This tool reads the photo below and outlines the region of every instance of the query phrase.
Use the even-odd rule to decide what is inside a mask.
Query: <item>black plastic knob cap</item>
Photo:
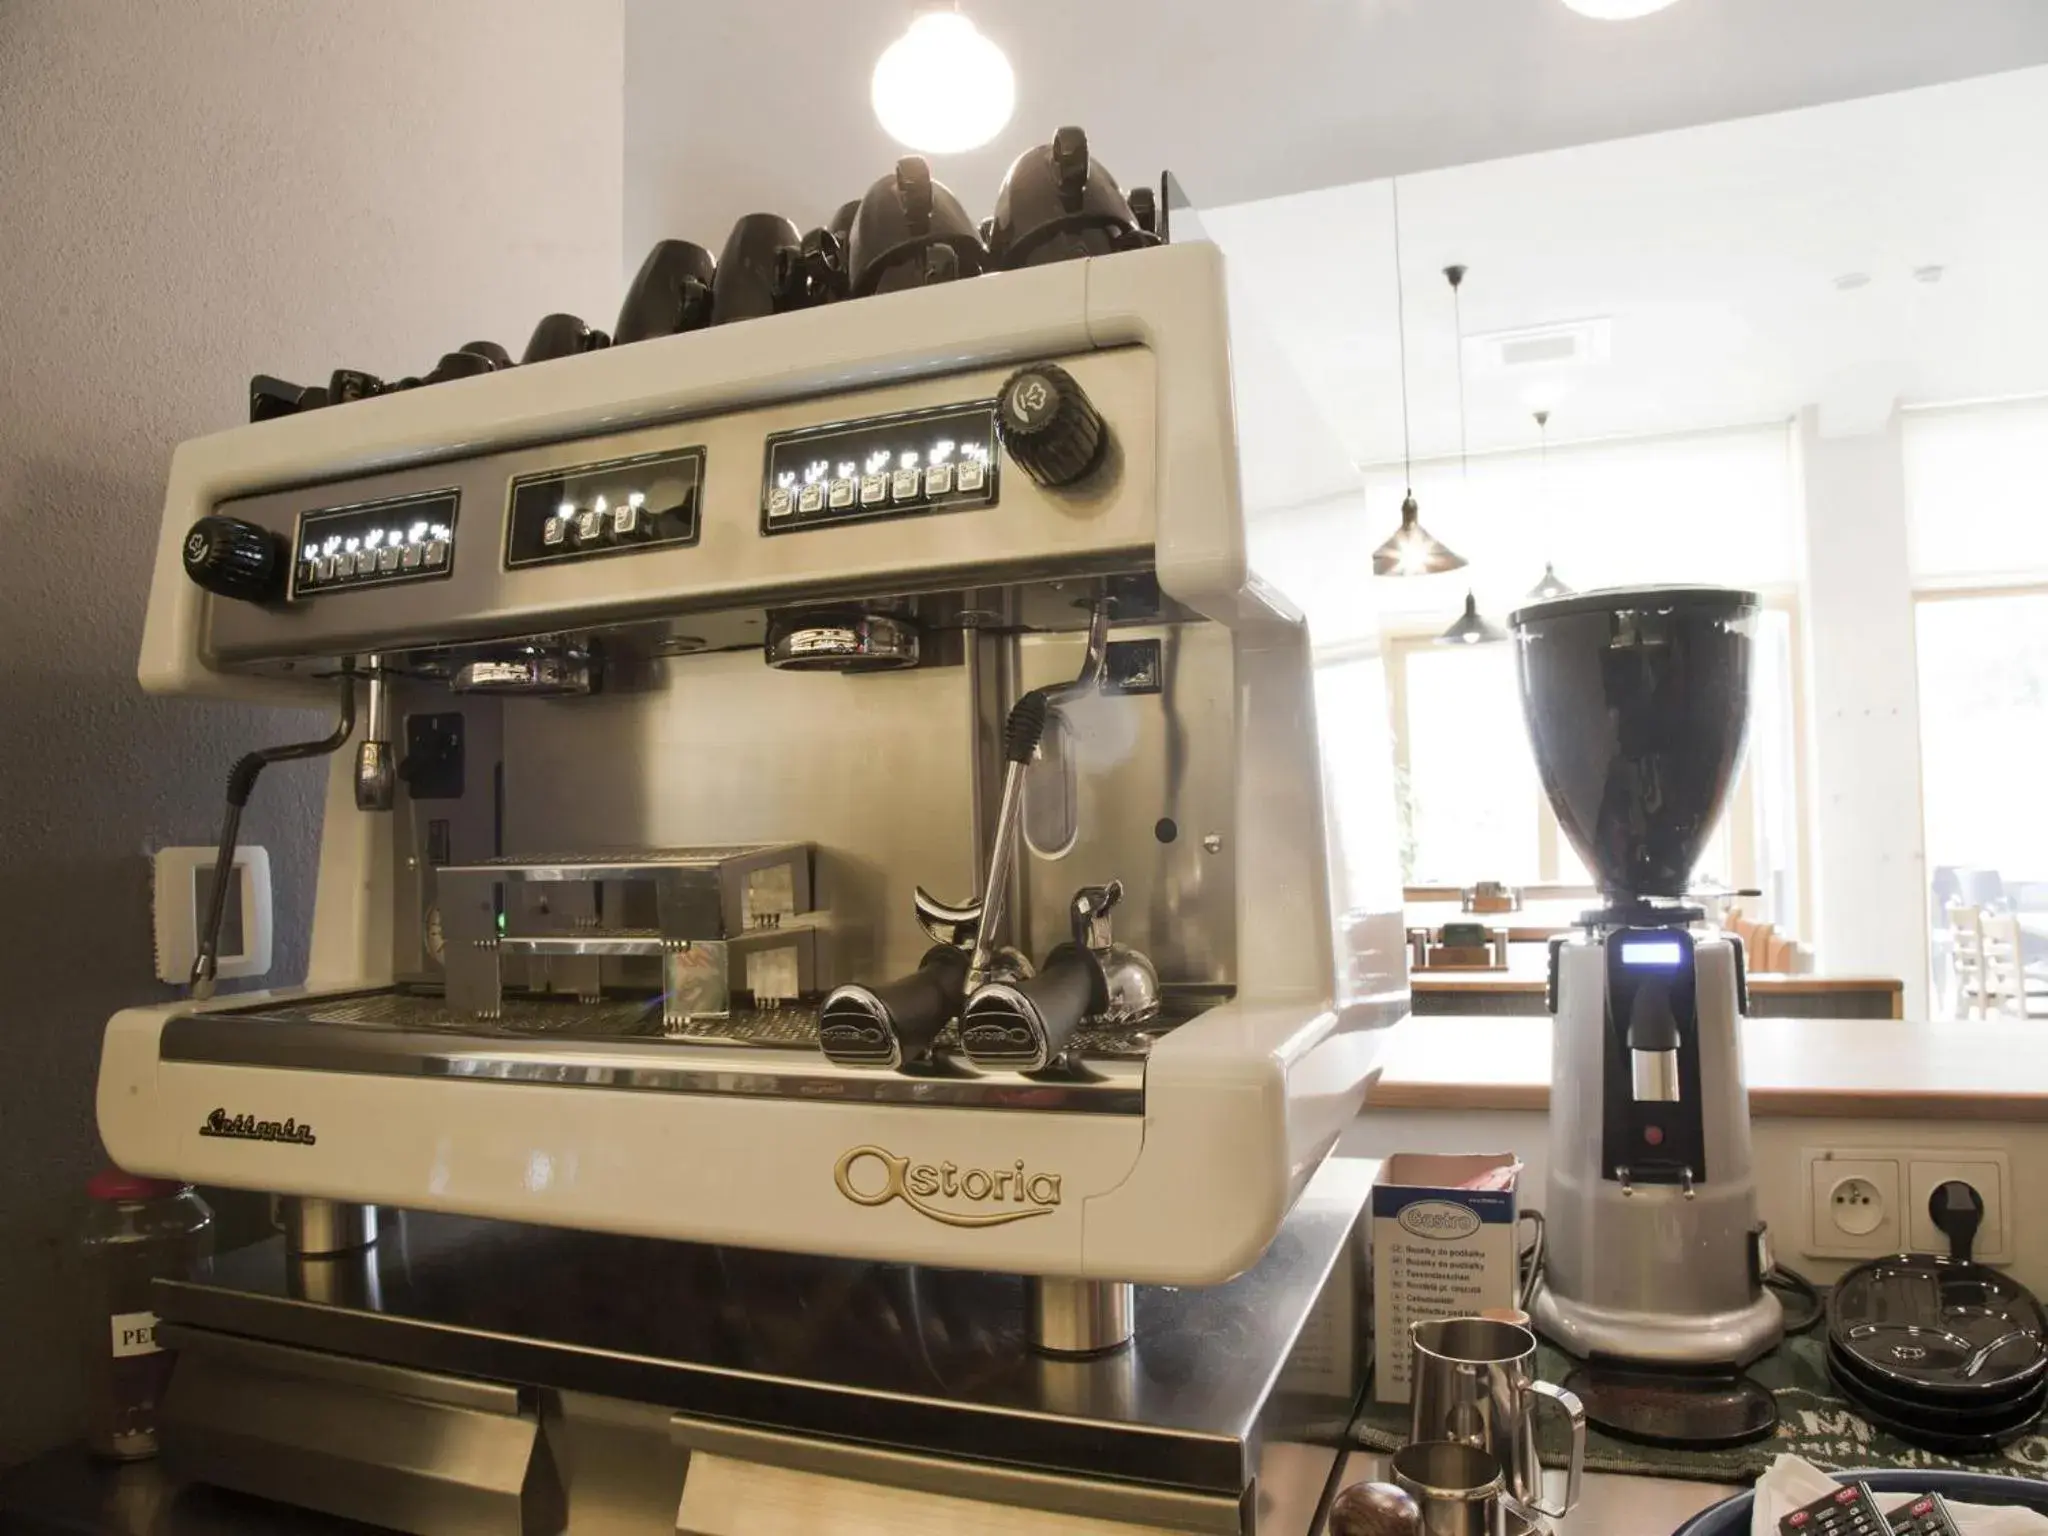
[[[249,522],[213,514],[195,521],[183,542],[182,555],[185,572],[200,587],[221,596],[257,603],[272,601],[284,593],[288,571],[286,553],[279,539],[267,530]]]
[[[1058,365],[1042,364],[1019,369],[1001,388],[997,411],[998,432],[1011,458],[1042,486],[1057,488],[1074,484],[1092,473],[1102,461],[1110,436],[1106,424],[1073,378]]]

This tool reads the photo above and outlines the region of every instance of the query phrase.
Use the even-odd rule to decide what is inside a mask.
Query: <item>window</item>
[[[2021,914],[2023,958],[2032,966],[2048,962],[2048,811],[2043,808],[2041,764],[2048,761],[2048,589],[2034,592],[1921,600],[1916,607],[1925,850],[1930,883],[1931,972],[1936,1009],[1950,1018],[1968,1010],[1971,1000],[1960,995],[1946,908],[1950,902]]]
[[[1938,1016],[1954,1017],[1974,1007],[1962,986],[1947,908],[1951,902],[2020,915],[2025,965],[2048,985],[2048,811],[2043,808],[2040,765],[2048,759],[2048,506],[2048,398],[1911,412],[1903,420],[1902,443],[1916,608],[1922,803],[1933,1006]]]

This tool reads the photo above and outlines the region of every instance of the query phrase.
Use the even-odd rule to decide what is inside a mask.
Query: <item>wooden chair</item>
[[[1769,974],[1790,974],[1793,970],[1793,945],[1791,941],[1773,932],[1766,936],[1760,948],[1762,957],[1760,969]]]
[[[2022,934],[2016,915],[1983,913],[1979,915],[1980,951],[1980,987],[1986,1011],[2033,1018],[2032,1000],[2040,999],[2048,1003],[2048,987],[2036,977],[2031,995],[2022,952]]]
[[[1982,907],[1951,900],[1946,909],[1949,932],[1951,970],[1954,987],[1953,1013],[1958,1018],[1978,1017],[1989,1011],[1989,1001],[1986,993],[1984,915]]]

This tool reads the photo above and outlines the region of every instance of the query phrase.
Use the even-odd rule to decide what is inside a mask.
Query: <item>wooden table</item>
[[[1446,921],[1480,923],[1490,930],[1506,928],[1510,944],[1541,943],[1574,930],[1579,915],[1600,905],[1598,898],[1584,896],[1528,901],[1517,911],[1464,913],[1458,900],[1410,901],[1404,904],[1406,926],[1439,929]]]
[[[1411,973],[1414,1012],[1419,1015],[1489,1015],[1540,1016],[1546,1014],[1547,948],[1529,944],[1510,945],[1507,969],[1498,971],[1438,969]],[[1896,1019],[1903,1015],[1903,991],[1900,979],[1865,976],[1751,973],[1748,978],[1751,1014],[1756,1017],[1811,1018]]]
[[[1882,1020],[1752,1018],[1743,1022],[1743,1056],[1752,1112],[1756,1116],[2048,1122],[2048,1029],[2017,1018],[1930,1023]],[[1401,1024],[1383,1054],[1381,1073],[1368,1095],[1367,1108],[1548,1112],[1552,1032],[1517,1017],[1413,1017]]]

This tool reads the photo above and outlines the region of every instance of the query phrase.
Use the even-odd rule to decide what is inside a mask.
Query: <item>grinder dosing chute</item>
[[[1724,806],[1740,762],[1748,725],[1749,683],[1758,598],[1753,593],[1712,587],[1648,587],[1587,592],[1527,606],[1510,616],[1522,703],[1539,776],[1565,834],[1611,904],[1618,908],[1680,898]]]

